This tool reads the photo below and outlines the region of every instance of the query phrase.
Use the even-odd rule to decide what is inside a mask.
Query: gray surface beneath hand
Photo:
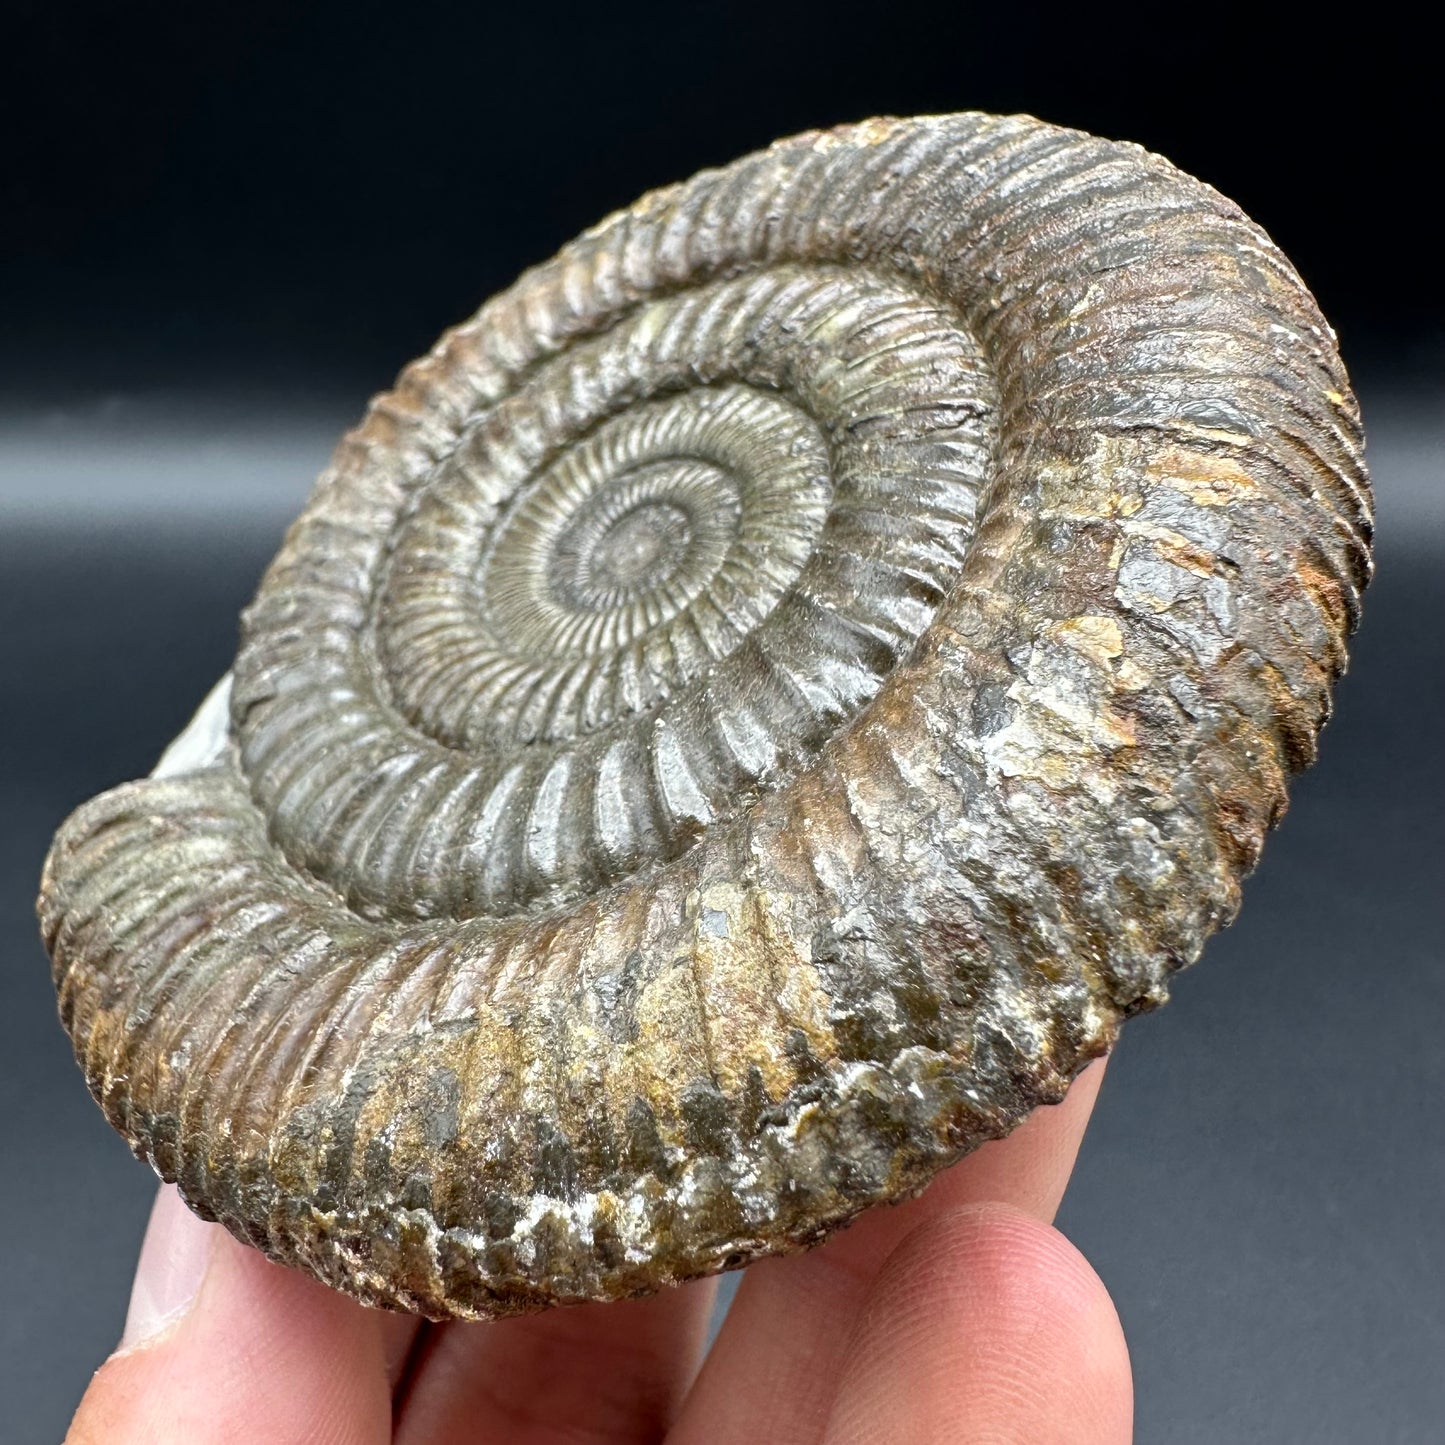
[[[1445,1411],[1442,1235],[1437,1221],[1445,1180],[1442,930],[1442,561],[1445,557],[1439,419],[1383,399],[1367,413],[1381,512],[1380,572],[1317,769],[1296,784],[1291,813],[1246,891],[1243,916],[1178,983],[1172,1005],[1127,1027],[1059,1223],[1093,1262],[1115,1297],[1133,1350],[1140,1441],[1403,1445],[1438,1440]],[[0,1261],[8,1288],[0,1315],[0,1434],[8,1443],[57,1440],[88,1377],[117,1338],[153,1183],[90,1103],[61,1032],[30,905],[48,835],[67,810],[103,786],[145,773],[231,660],[237,615],[338,428],[332,415],[269,428],[264,417],[233,408],[221,434],[194,423],[194,406],[155,403],[34,419],[0,449],[0,732],[8,794],[0,835],[0,910],[7,1005],[0,1017],[0,1101],[4,1107]]]

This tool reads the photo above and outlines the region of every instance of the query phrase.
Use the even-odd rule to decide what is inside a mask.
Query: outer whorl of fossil
[[[246,613],[223,736],[81,807],[58,834],[39,904],[67,1028],[105,1114],[202,1215],[365,1300],[430,1314],[484,1316],[633,1293],[816,1241],[869,1204],[913,1193],[943,1166],[1061,1092],[1230,916],[1293,770],[1310,761],[1369,567],[1370,505],[1355,407],[1329,331],[1290,266],[1235,206],[1146,152],[1022,119],[969,115],[880,122],[797,138],[649,197],[581,238],[441,340],[343,442]]]

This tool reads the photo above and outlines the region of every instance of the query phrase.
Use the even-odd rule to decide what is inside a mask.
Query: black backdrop
[[[21,6],[6,43],[10,63],[3,235],[4,364],[16,389],[54,394],[226,373],[264,384],[315,384],[315,367],[378,386],[439,331],[574,233],[644,191],[802,129],[878,115],[962,109],[1018,110],[1157,149],[1235,198],[1292,256],[1341,332],[1347,358],[1375,352],[1402,366],[1439,334],[1440,290],[1424,280],[1440,259],[1427,152],[1440,138],[1428,43],[1386,5],[1237,8],[1221,4],[1044,7],[1018,0],[983,5],[841,0],[808,4],[599,3],[566,7],[536,0],[464,4],[251,0],[243,5],[62,0]]]

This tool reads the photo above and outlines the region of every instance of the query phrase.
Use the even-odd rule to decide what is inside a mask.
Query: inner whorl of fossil
[[[702,387],[634,406],[604,421],[502,501],[489,526],[468,503],[484,492],[493,461],[484,448],[460,450],[397,539],[376,626],[395,702],[416,726],[454,747],[473,749],[555,742],[602,729],[657,707],[741,647],[799,578],[827,521],[832,481],[828,443],[817,422],[789,399],[745,384]],[[449,564],[435,568],[444,532]]]
[[[992,463],[996,393],[978,345],[944,305],[897,280],[856,268],[778,266],[646,302],[523,375],[504,398],[465,417],[435,461],[395,496],[321,496],[253,609],[238,666],[243,692],[263,699],[240,713],[241,757],[255,796],[287,856],[340,889],[354,907],[374,916],[502,915],[569,901],[683,850],[704,831],[795,771],[864,706],[926,628],[960,570]]]

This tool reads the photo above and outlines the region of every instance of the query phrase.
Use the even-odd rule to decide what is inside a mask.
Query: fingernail
[[[124,1330],[117,1353],[140,1348],[182,1320],[196,1299],[210,1259],[215,1227],[197,1218],[186,1207],[172,1184],[161,1187],[151,1212],[132,1289]]]

